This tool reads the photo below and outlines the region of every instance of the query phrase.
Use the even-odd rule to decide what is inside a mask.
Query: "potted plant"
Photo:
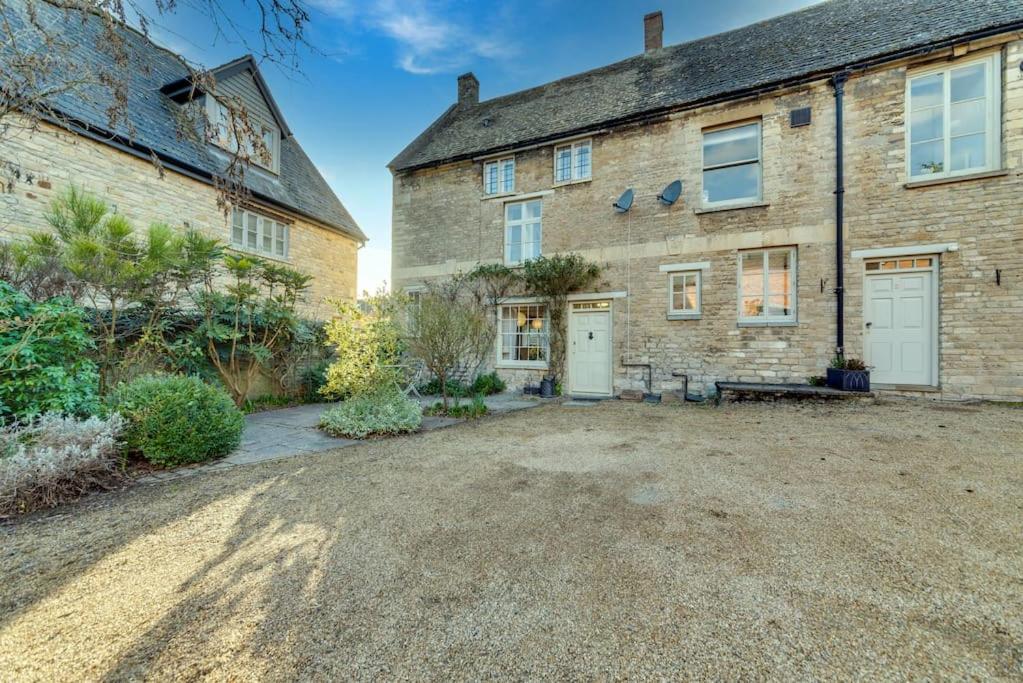
[[[870,392],[870,374],[869,370],[862,360],[852,358],[848,359],[841,356],[836,356],[831,365],[827,370],[826,383],[828,387],[845,391]]]

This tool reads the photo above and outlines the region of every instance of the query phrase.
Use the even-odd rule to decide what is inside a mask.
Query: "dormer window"
[[[242,150],[250,162],[277,174],[279,167],[280,133],[277,127],[258,121],[249,115],[248,123],[252,131],[252,137],[257,136],[261,144],[257,145],[253,139],[248,137],[242,141]],[[210,125],[210,141],[222,148],[232,153],[238,150],[239,145],[235,140],[236,134],[244,134],[245,125],[242,120],[233,121],[231,109],[225,104],[212,96],[207,96],[207,115]]]

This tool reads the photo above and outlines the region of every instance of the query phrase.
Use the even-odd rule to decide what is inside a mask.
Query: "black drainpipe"
[[[844,244],[843,240],[844,222],[844,160],[843,137],[843,104],[844,86],[849,77],[849,73],[844,71],[835,74],[831,80],[835,96],[835,114],[836,176],[835,180],[836,214],[836,233],[835,238],[836,260],[836,275],[837,283],[834,291],[836,295],[836,355],[844,358]]]

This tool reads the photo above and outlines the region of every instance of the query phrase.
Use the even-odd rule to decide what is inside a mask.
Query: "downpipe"
[[[831,84],[834,89],[835,105],[835,159],[836,163],[835,190],[835,258],[836,286],[834,290],[836,298],[836,344],[835,353],[840,358],[844,358],[844,192],[844,125],[843,121],[844,105],[844,88],[850,74],[847,70],[832,75]]]

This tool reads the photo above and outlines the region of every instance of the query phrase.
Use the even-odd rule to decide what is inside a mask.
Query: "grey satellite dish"
[[[682,184],[680,180],[676,180],[668,185],[657,198],[664,204],[669,206],[675,203],[680,197],[682,190]]]
[[[613,205],[615,210],[620,213],[626,213],[631,207],[634,200],[634,191],[630,188],[625,191]]]

